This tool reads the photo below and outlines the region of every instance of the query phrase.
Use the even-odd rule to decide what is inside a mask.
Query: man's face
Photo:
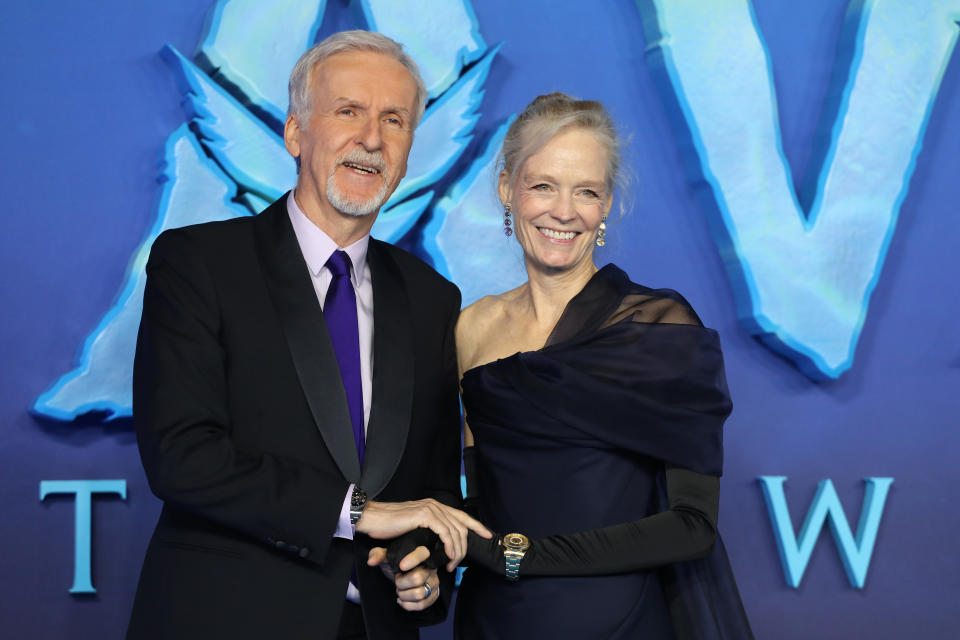
[[[293,156],[301,158],[297,188],[298,201],[308,216],[341,214],[363,216],[377,212],[405,175],[407,159],[413,139],[412,121],[416,105],[416,84],[411,74],[399,61],[381,54],[365,51],[352,51],[334,55],[319,63],[313,70],[309,87],[312,108],[306,122],[300,122],[296,116],[288,117],[284,135],[286,147]]]

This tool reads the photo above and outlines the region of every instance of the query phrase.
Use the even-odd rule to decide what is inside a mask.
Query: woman
[[[703,327],[688,303],[677,293],[638,286],[613,264],[597,270],[593,252],[603,245],[619,164],[619,144],[613,122],[601,104],[555,93],[535,99],[511,126],[503,144],[499,182],[506,235],[515,234],[524,251],[528,282],[513,290],[479,300],[461,313],[457,336],[466,422],[464,459],[468,477],[468,502],[485,525],[507,535],[492,541],[470,538],[470,562],[457,601],[456,631],[459,638],[594,638],[751,637],[716,529],[721,458],[721,427],[730,409],[717,334]]]

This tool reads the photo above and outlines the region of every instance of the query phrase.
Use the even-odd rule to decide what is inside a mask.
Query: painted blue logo
[[[815,496],[805,518],[799,534],[795,535],[784,491],[784,484],[788,478],[782,476],[759,476],[768,509],[787,583],[794,588],[798,588],[817,540],[825,523],[829,519],[834,540],[844,565],[851,586],[862,589],[865,582],[887,496],[894,479],[887,477],[865,478],[866,490],[856,535],[852,533],[832,481],[826,478],[820,482]]]
[[[676,122],[687,164],[703,196],[714,236],[728,270],[742,324],[773,349],[787,356],[812,378],[838,377],[852,365],[855,349],[920,149],[928,118],[958,35],[960,0],[893,2],[851,1],[840,42],[836,79],[827,105],[819,172],[799,199],[783,152],[770,56],[748,0],[717,0],[693,3],[682,0],[637,0],[644,22],[651,64]]]

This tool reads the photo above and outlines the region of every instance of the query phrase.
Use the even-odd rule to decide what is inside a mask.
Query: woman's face
[[[511,193],[508,176],[501,174],[499,190],[502,202],[513,202],[515,235],[523,248],[527,265],[552,271],[565,271],[591,263],[597,228],[612,204],[606,185],[606,172],[609,160],[608,150],[589,132],[582,129],[572,129],[558,134],[525,162]]]

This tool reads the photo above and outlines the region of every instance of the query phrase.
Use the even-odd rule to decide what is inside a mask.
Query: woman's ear
[[[498,185],[498,192],[501,204],[504,206],[512,202],[511,196],[512,197],[510,181],[510,177],[506,170],[502,170],[499,176]]]
[[[604,206],[604,216],[608,216],[612,207],[613,200],[613,196],[612,192],[611,192]]]

